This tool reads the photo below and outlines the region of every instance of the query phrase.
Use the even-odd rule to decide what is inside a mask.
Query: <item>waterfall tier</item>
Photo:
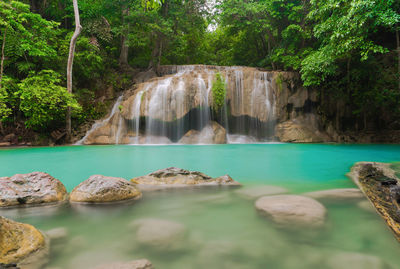
[[[93,127],[80,142],[84,144],[150,144],[187,143],[191,144],[261,142],[276,140],[275,133],[275,126],[280,113],[277,109],[277,96],[281,95],[282,82],[277,72],[268,72],[248,67],[226,67],[194,65],[190,66],[161,66],[161,72],[165,76],[153,78],[145,82],[137,84],[117,100],[109,116],[105,119],[97,123]],[[216,80],[217,72],[225,79],[226,93],[224,102],[221,108],[213,109],[213,84]]]

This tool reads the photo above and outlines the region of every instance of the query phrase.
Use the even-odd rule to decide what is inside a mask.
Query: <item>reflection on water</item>
[[[400,264],[399,245],[377,214],[359,208],[356,202],[346,203],[324,204],[328,209],[328,217],[326,227],[320,230],[306,230],[294,227],[288,230],[277,227],[269,220],[257,214],[252,201],[237,194],[234,189],[206,189],[171,190],[145,193],[144,198],[134,204],[111,207],[88,206],[84,209],[68,206],[62,207],[52,215],[47,214],[41,215],[33,208],[33,214],[27,214],[30,209],[18,212],[14,210],[1,211],[1,215],[10,215],[14,219],[32,224],[42,230],[47,230],[59,227],[66,227],[69,236],[63,241],[54,244],[50,265],[62,268],[90,268],[98,264],[144,258],[150,259],[157,268],[350,268],[348,264],[362,264],[363,260],[379,264],[385,261],[394,266]],[[157,244],[145,244],[142,236],[151,236],[139,232],[137,227],[133,223],[148,219],[165,221],[176,223],[185,229],[178,229],[163,225],[164,233],[153,229],[152,233],[159,234],[161,239]],[[361,254],[375,256],[379,258],[362,256]],[[171,235],[166,234],[171,229]]]

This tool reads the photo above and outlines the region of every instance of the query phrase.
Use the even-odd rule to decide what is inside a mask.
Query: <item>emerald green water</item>
[[[141,201],[131,205],[107,207],[94,207],[72,208],[68,206],[51,213],[44,208],[24,210],[1,210],[0,214],[21,221],[30,223],[43,230],[61,227],[68,228],[68,238],[60,248],[55,246],[49,265],[61,268],[87,268],[100,263],[147,258],[158,268],[347,268],[342,265],[335,267],[329,266],[328,259],[338,252],[354,252],[377,256],[395,268],[400,268],[400,246],[377,214],[360,208],[353,202],[334,204],[324,203],[328,210],[327,226],[321,230],[305,230],[301,229],[287,230],[275,226],[269,220],[258,215],[253,206],[255,200],[247,200],[236,194],[234,189],[208,189],[181,190],[146,193]],[[16,173],[26,173],[34,171],[44,171],[61,180],[69,191],[92,174],[99,174],[129,178],[146,174],[158,169],[172,166],[201,171],[212,176],[219,176],[227,173],[246,187],[252,185],[274,185],[286,187],[292,194],[331,188],[354,187],[353,183],[345,176],[353,163],[360,161],[394,162],[400,160],[400,145],[314,145],[292,144],[259,144],[255,145],[166,146],[78,146],[66,147],[5,149],[0,150],[0,176],[10,176]],[[187,231],[183,249],[176,251],[161,251],[154,248],[145,248],[136,241],[135,231],[129,225],[132,221],[143,218],[157,218],[175,221],[186,225]]]

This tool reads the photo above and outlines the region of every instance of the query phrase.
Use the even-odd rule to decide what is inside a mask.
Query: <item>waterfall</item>
[[[79,143],[101,143],[108,140],[104,137],[110,136],[111,143],[155,144],[162,143],[176,143],[181,140],[185,143],[223,143],[224,139],[229,143],[252,143],[273,140],[276,116],[276,93],[272,84],[273,74],[246,67],[229,67],[199,66],[193,65],[191,66],[166,66],[161,68],[161,73],[167,75],[136,85],[134,92],[127,90],[125,98],[119,97],[108,117],[102,121],[95,124]],[[212,86],[218,71],[225,80],[227,94],[221,110],[212,114]],[[121,104],[123,109],[119,111]]]
[[[115,103],[112,108],[111,112],[108,117],[102,120],[95,123],[91,128],[85,135],[82,139],[75,143],[77,145],[82,145],[87,139],[94,131],[108,123],[113,117],[118,111],[119,113],[119,107],[123,99],[123,95],[122,95],[118,97]]]

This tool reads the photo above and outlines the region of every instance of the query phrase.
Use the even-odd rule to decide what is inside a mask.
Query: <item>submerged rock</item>
[[[167,220],[159,219],[140,219],[132,222],[131,227],[136,229],[136,240],[142,245],[153,248],[163,250],[175,250],[183,248],[184,246],[183,242],[185,238],[187,233],[187,229],[183,224],[176,222]]]
[[[345,268],[358,269],[381,269],[390,268],[383,260],[375,256],[359,253],[345,252],[341,252],[343,253],[338,253],[334,255],[329,256],[326,261],[328,269],[341,269]]]
[[[70,202],[93,203],[102,203],[122,201],[135,199],[139,199],[141,196],[141,192],[136,188],[134,184],[122,178],[110,177],[99,175],[93,175],[88,179],[83,182],[73,189],[70,195]]]
[[[4,218],[0,216],[0,263],[7,264],[18,264],[18,267],[22,268],[37,269],[41,268],[48,262],[49,248],[49,242],[42,233],[30,225],[17,222]]]
[[[376,211],[374,207],[371,203],[371,202],[367,200],[364,200],[359,202],[358,201],[357,206],[360,208],[366,211],[375,213]]]
[[[187,170],[173,167],[169,167],[171,168],[162,169],[154,172],[147,175],[131,179],[132,182],[136,184],[140,188],[148,186],[176,187],[190,186],[219,185],[239,186],[240,184],[232,179],[229,175],[226,175],[215,178],[213,178],[200,172]]]
[[[313,227],[319,227],[324,226],[326,214],[326,208],[316,200],[307,197],[296,195],[275,195],[273,196],[265,196],[258,199],[255,203],[255,207],[260,213],[269,217],[276,223],[281,225],[294,227],[298,226]]]
[[[355,188],[344,188],[342,189],[334,189],[318,191],[311,192],[305,193],[302,195],[309,197],[320,200],[336,201],[341,202],[339,201],[359,200],[363,198],[364,198],[364,196],[360,190]]]
[[[263,185],[259,186],[254,186],[242,188],[234,192],[241,196],[250,199],[255,199],[259,197],[264,196],[282,194],[288,193],[287,189],[282,187],[269,185]]]
[[[128,262],[123,262],[107,264],[98,266],[93,269],[152,269],[154,268],[152,264],[149,260],[145,259],[139,259],[141,260],[136,260]]]
[[[225,128],[220,125],[216,122],[212,121],[210,125],[206,126],[200,131],[193,130],[189,130],[179,141],[179,143],[184,144],[225,144],[227,141],[227,134]]]
[[[50,229],[52,230],[45,231],[45,233],[51,241],[52,243],[55,242],[61,241],[65,240],[68,236],[68,232],[66,228],[62,227],[57,227],[59,228]]]
[[[66,200],[68,196],[66,189],[62,183],[47,173],[37,172],[25,174],[17,174],[11,177],[0,177],[0,207],[35,205],[62,202]]]

